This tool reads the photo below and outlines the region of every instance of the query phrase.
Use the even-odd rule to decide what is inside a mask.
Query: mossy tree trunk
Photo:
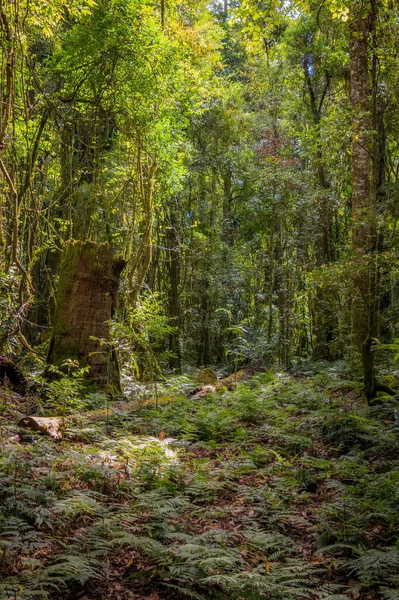
[[[115,351],[110,343],[109,322],[115,311],[120,275],[125,265],[124,261],[113,257],[112,246],[107,243],[99,244],[92,242],[72,241],[66,245],[61,262],[52,336],[48,356],[48,364],[60,367],[68,359],[77,360],[81,366],[90,366],[87,378],[99,388],[114,393],[120,392],[120,377]]]
[[[365,391],[366,395],[369,400],[375,397],[376,391],[374,356],[372,352],[372,341],[377,335],[378,324],[376,318],[375,303],[377,291],[375,284],[375,277],[372,258],[375,251],[376,230],[375,223],[376,195],[373,183],[374,156],[373,125],[372,121],[373,109],[373,99],[370,87],[369,56],[369,45],[375,21],[371,3],[364,3],[358,0],[351,7],[350,47],[351,102],[353,113],[352,171],[352,244],[355,257],[356,268],[353,275],[352,327],[354,345],[361,351]]]
[[[350,16],[350,66],[351,100],[353,116],[352,167],[352,242],[355,264],[353,276],[352,324],[354,345],[361,351],[365,395],[369,401],[374,399],[379,391],[393,395],[395,391],[378,381],[376,375],[374,344],[379,332],[379,319],[380,275],[378,265],[377,226],[376,212],[377,206],[377,140],[376,136],[377,122],[377,29],[377,3],[373,0],[366,3],[359,0],[352,2]]]

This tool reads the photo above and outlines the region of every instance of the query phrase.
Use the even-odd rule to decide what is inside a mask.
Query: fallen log
[[[56,440],[62,440],[62,435],[61,429],[63,422],[63,418],[59,417],[46,417],[26,416],[21,419],[18,423],[19,427],[44,434],[49,436]]]
[[[200,399],[208,394],[213,393],[217,390],[215,385],[206,385],[199,388],[197,388],[190,393],[192,400],[196,400]]]
[[[212,393],[221,388],[225,387],[230,390],[239,382],[243,381],[248,375],[247,371],[242,369],[233,374],[223,378],[211,385],[207,385],[201,386],[190,391],[189,395],[194,400],[199,399],[210,393]]]

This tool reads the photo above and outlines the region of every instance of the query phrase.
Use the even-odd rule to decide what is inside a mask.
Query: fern
[[[397,575],[399,568],[399,548],[393,547],[387,547],[382,550],[370,549],[357,559],[351,563],[351,569],[358,575],[361,580],[369,585],[377,582],[378,583],[384,582],[389,584],[391,579]]]
[[[17,598],[23,600],[43,600],[51,597],[50,592],[44,589],[40,583],[33,581],[31,575],[29,581],[28,577],[22,575],[20,578],[14,577],[2,582],[0,580],[0,598],[5,599],[11,599],[13,600]]]
[[[353,597],[347,595],[339,594],[334,594],[320,595],[320,592],[318,596],[318,597],[323,600],[351,600]]]
[[[57,556],[54,562],[41,571],[41,579],[46,585],[50,585],[56,586],[62,584],[75,582],[83,585],[90,580],[99,578],[101,574],[102,562],[92,557],[83,555],[76,555],[64,554]]]
[[[384,589],[382,593],[383,593],[383,597],[387,600],[399,600],[399,593],[398,589]]]
[[[71,494],[58,502],[55,508],[55,513],[64,514],[69,518],[87,514],[88,515],[96,515],[100,514],[102,510],[101,497],[100,495],[93,492],[78,490],[74,490]]]
[[[398,600],[398,549],[392,545],[399,525],[398,465],[399,449],[390,421],[387,425],[375,410],[371,420],[360,407],[347,410],[344,397],[338,397],[332,406],[329,394],[319,390],[335,385],[323,371],[317,391],[310,380],[293,381],[287,375],[270,383],[252,380],[250,391],[240,385],[234,392],[196,400],[181,398],[158,409],[136,406],[128,415],[121,413],[112,423],[112,439],[105,433],[103,423],[92,425],[95,444],[88,446],[84,436],[85,423],[71,426],[71,438],[61,446],[43,440],[0,455],[0,530],[3,552],[0,598],[20,595],[23,600],[65,597],[65,587],[81,586],[102,578],[105,564],[114,569],[111,557],[130,553],[150,566],[148,581],[174,598],[250,600],[297,600],[307,598],[322,600],[347,600],[345,583],[356,576],[365,590],[371,587],[387,600]],[[328,553],[337,566],[339,583],[329,582],[330,571],[309,557],[318,537],[319,555]],[[178,452],[167,453],[168,445],[153,437],[162,430],[168,435],[186,436]],[[139,438],[131,433],[141,427]],[[75,446],[75,438],[84,441]]]
[[[186,587],[184,587],[167,583],[163,581],[161,585],[169,590],[173,590],[182,596],[193,599],[194,600],[207,600],[206,597]]]
[[[244,535],[247,541],[247,544],[251,547],[270,552],[270,551],[277,550],[279,555],[281,556],[292,550],[294,545],[291,539],[279,533],[265,533],[258,529],[252,529],[245,532]]]

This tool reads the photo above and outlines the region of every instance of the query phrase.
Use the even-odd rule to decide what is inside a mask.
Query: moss
[[[196,379],[198,383],[210,384],[218,382],[217,381],[217,376],[215,372],[211,369],[209,368],[205,368],[201,370]]]
[[[63,309],[67,298],[71,294],[73,282],[79,269],[79,263],[86,263],[90,264],[91,270],[99,274],[104,272],[104,266],[109,260],[112,255],[112,245],[107,242],[100,244],[90,241],[73,240],[66,243],[61,261],[56,300],[56,307],[54,319],[53,333],[56,335],[70,334],[70,327],[69,323],[65,321]]]
[[[75,274],[80,253],[81,243],[73,241],[66,244],[60,266],[60,270],[56,298],[56,308],[54,318],[53,334],[59,334],[68,333],[69,328],[67,324],[64,323],[62,318],[63,312],[62,310],[66,299],[71,293],[73,279]]]
[[[397,378],[392,375],[383,375],[381,378],[381,383],[392,388],[395,391],[399,389],[399,382]]]

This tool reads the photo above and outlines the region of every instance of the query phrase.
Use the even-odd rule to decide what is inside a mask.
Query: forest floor
[[[265,373],[254,376],[230,391],[225,388],[194,401],[185,394],[195,385],[190,377],[171,378],[156,391],[167,398],[162,401],[140,399],[136,388],[122,401],[104,407],[105,396],[94,394],[74,406],[74,413],[66,416],[62,441],[19,429],[16,423],[26,413],[54,414],[54,408],[33,397],[24,399],[4,390],[1,394],[0,521],[0,600],[38,599],[93,600],[253,599],[399,600],[399,433],[391,401],[366,409],[358,384],[349,380],[343,370],[331,364],[298,375]]]

